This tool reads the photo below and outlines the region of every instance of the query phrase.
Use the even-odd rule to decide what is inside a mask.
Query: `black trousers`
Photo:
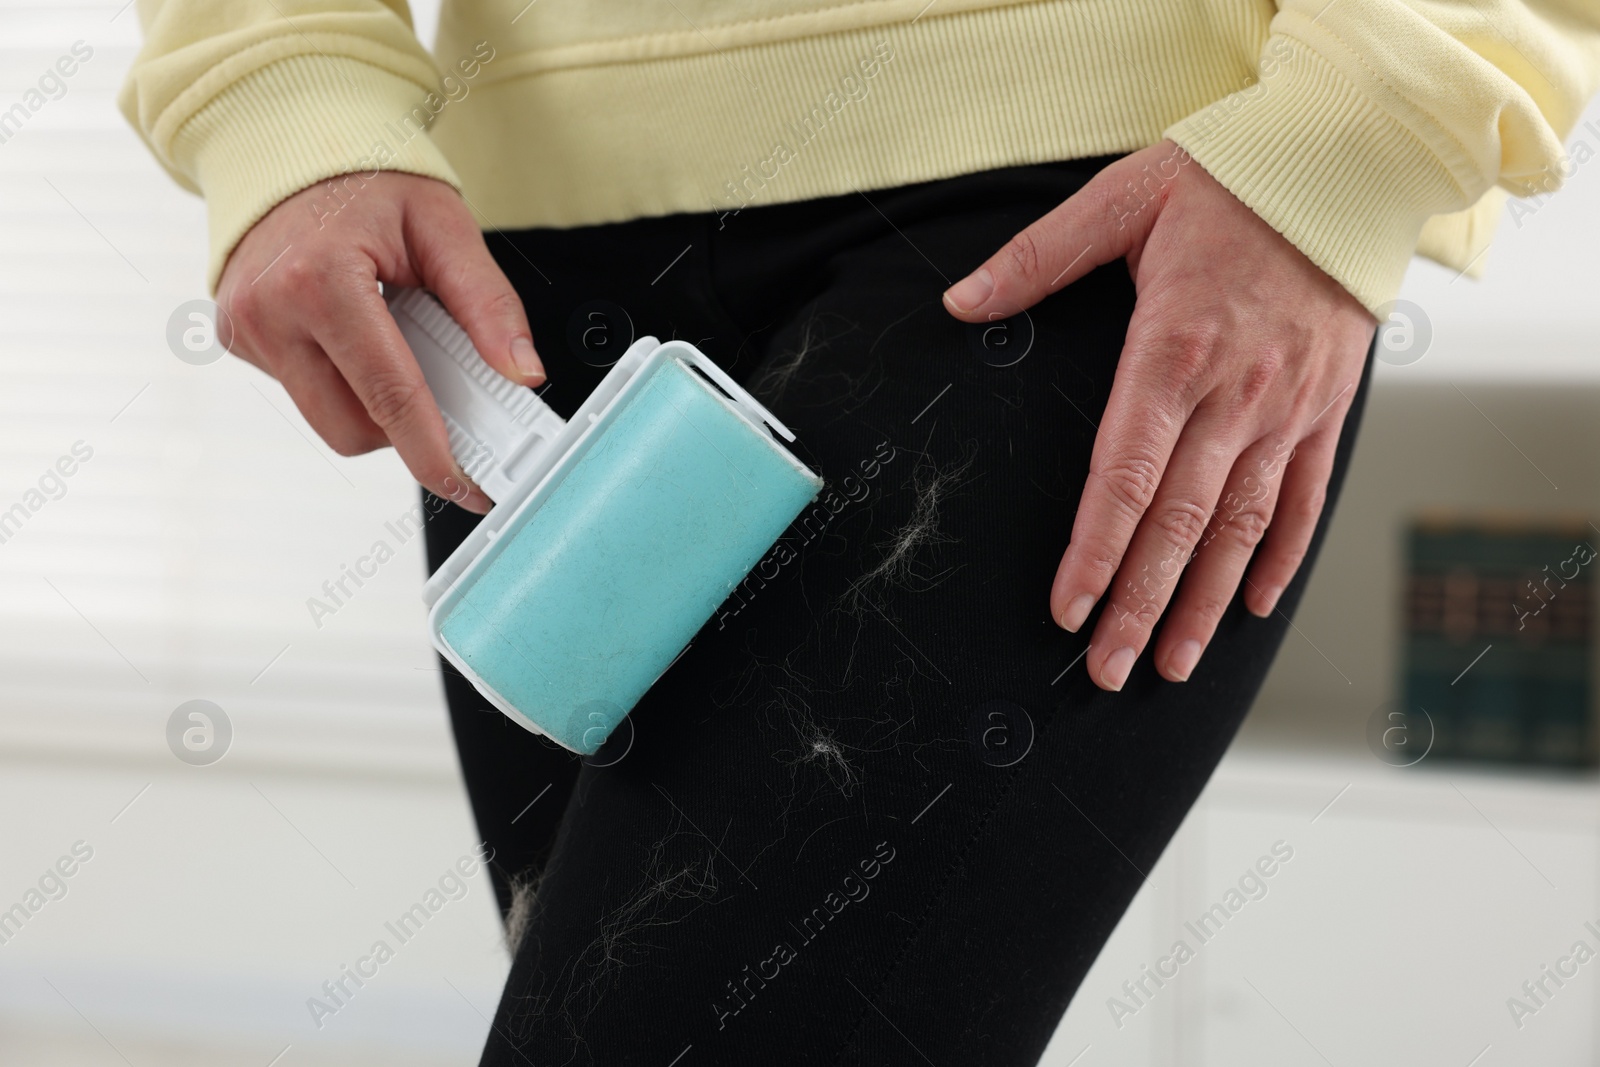
[[[494,851],[496,893],[522,933],[483,1064],[1034,1064],[1081,980],[1224,752],[1264,678],[1300,596],[1310,559],[1269,621],[1250,616],[1236,598],[1190,682],[1162,681],[1144,655],[1120,694],[1096,689],[1080,663],[1094,619],[1073,636],[1052,624],[1047,605],[1135,299],[1124,264],[1103,268],[1008,323],[970,328],[941,309],[941,291],[1082,185],[1105,159],[992,171],[888,191],[713,215],[493,235],[490,247],[526,301],[555,409],[569,415],[636,332],[688,339],[721,363],[799,433],[797,451],[829,484],[821,504],[707,626],[597,756],[582,761],[514,725],[447,670],[447,695],[468,791],[483,836]],[[436,567],[476,520],[450,506],[429,527],[429,556]],[[1340,442],[1329,507],[1345,470],[1366,389],[1364,380]]]

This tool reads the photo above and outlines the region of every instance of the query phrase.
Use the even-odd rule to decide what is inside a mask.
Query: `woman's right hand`
[[[443,181],[395,172],[332,179],[338,199],[324,181],[279,203],[244,236],[233,252],[218,283],[217,302],[232,321],[231,351],[279,380],[311,426],[333,450],[347,457],[392,444],[416,480],[427,489],[472,511],[485,513],[493,503],[469,480],[452,457],[443,420],[420,369],[381,296],[378,285],[426,288],[437,296],[468,333],[484,360],[513,382],[537,387],[545,378],[520,298],[491,256],[479,228],[459,194]]]

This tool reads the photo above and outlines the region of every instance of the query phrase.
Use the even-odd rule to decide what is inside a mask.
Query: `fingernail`
[[[1269,618],[1283,592],[1283,588],[1275,586],[1261,589],[1260,595],[1266,606],[1261,610],[1251,609],[1251,613],[1261,618]]]
[[[546,375],[530,339],[518,335],[511,341],[511,354],[513,362],[521,373],[525,376],[542,381]]]
[[[1202,645],[1197,640],[1188,639],[1181,642],[1173,651],[1168,660],[1168,671],[1179,681],[1187,681],[1198,662],[1203,650]]]
[[[1071,601],[1060,617],[1060,625],[1069,632],[1077,632],[1093,608],[1096,598],[1088,594],[1080,594]]]
[[[1102,681],[1105,687],[1113,691],[1121,690],[1130,672],[1136,658],[1135,649],[1126,646],[1116,649],[1106,660],[1102,668]]]
[[[972,311],[983,304],[993,292],[994,284],[992,276],[987,268],[981,268],[947,290],[944,297],[951,307],[963,313]]]

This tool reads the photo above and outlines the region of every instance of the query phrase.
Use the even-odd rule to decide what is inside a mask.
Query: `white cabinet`
[[[1600,788],[1591,778],[1550,779],[1493,775],[1443,764],[1400,770],[1353,757],[1313,762],[1295,754],[1245,750],[1230,754],[1093,967],[1046,1054],[1046,1067],[1129,1067],[1264,1067],[1402,1065],[1585,1067],[1599,1061],[1600,978],[1600,918],[1596,881],[1600,852]],[[1136,983],[1181,939],[1195,954],[1160,986],[1144,976],[1143,1004],[1135,1005],[1122,983]],[[1294,854],[1268,878],[1239,880],[1279,841]],[[1514,1019],[1507,1000],[1514,997],[1533,1010]],[[1112,1011],[1111,997],[1135,1011]]]

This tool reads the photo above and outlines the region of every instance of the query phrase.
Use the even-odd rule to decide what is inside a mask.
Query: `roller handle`
[[[451,453],[464,472],[495,502],[507,499],[567,424],[532,391],[505,378],[482,359],[467,334],[431,294],[416,288],[394,288],[385,290],[385,300],[415,358],[445,420]]]

